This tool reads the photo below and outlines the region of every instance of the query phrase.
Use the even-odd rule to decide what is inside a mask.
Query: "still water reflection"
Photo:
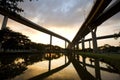
[[[90,61],[90,58],[85,58],[85,61],[80,55],[78,60],[75,61],[78,63],[74,64],[70,62],[66,56],[61,53],[41,53],[39,54],[24,54],[26,55],[21,54],[17,55],[13,54],[5,55],[0,55],[0,80],[4,80],[8,79],[15,80],[25,80],[29,79],[30,80],[42,80],[40,79],[51,80],[84,80],[82,76],[80,76],[85,74],[83,73],[81,74],[82,69],[83,71],[92,74],[90,75],[96,78],[95,66],[94,65],[95,63]],[[115,72],[114,70],[110,69],[108,69],[108,65],[104,63],[100,62],[99,67],[100,65],[99,72],[97,71],[99,75],[99,80],[120,80],[120,75]],[[89,80],[89,76],[88,74],[86,79],[87,80]],[[78,64],[79,62],[80,66],[75,64],[77,64]]]

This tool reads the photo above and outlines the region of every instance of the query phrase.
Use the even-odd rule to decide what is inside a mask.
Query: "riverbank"
[[[109,53],[103,54],[99,54],[87,53],[88,52],[84,53],[86,52],[80,52],[82,53],[77,53],[80,55],[86,57],[88,57],[96,59],[100,59],[100,60],[109,64],[118,70],[118,71],[120,75],[120,54],[107,54]]]

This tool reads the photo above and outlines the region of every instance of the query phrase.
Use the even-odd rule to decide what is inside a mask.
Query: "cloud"
[[[21,5],[24,10],[25,11],[21,14],[23,15],[27,18],[31,20],[36,22],[36,23],[40,25],[47,25],[46,27],[50,26],[61,27],[67,26],[72,27],[74,25],[79,23],[85,19],[83,19],[84,17],[84,12],[82,11],[87,10],[86,11],[87,14],[87,11],[90,11],[85,9],[88,9],[89,9],[92,4],[92,2],[88,0],[80,1],[82,0],[68,0],[70,1],[66,0],[41,0],[30,2],[29,2],[26,0],[25,2],[21,4]],[[37,21],[33,20],[36,18],[38,18]]]

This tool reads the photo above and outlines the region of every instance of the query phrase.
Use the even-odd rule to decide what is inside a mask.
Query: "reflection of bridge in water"
[[[84,43],[85,41],[89,41],[92,40],[93,42],[93,53],[98,53],[97,44],[97,39],[111,38],[107,36],[105,36],[96,38],[96,33],[97,27],[107,20],[108,19],[119,12],[120,10],[120,1],[118,0],[116,0],[113,4],[112,1],[113,0],[96,0],[96,1],[93,7],[85,21],[82,25],[81,27],[72,41],[71,43],[68,39],[67,39],[63,37],[60,35],[48,30],[43,27],[36,24],[21,16],[13,13],[9,12],[6,11],[1,8],[0,9],[0,14],[4,15],[5,16],[4,21],[2,28],[4,28],[5,27],[7,22],[7,18],[10,18],[20,23],[32,28],[40,31],[50,35],[50,45],[52,45],[52,36],[54,36],[61,39],[65,41],[65,48],[72,49],[76,48],[79,49],[78,45],[79,45],[80,41],[82,44],[82,48],[83,50],[85,46]],[[68,58],[73,64],[79,75],[80,76],[85,80],[87,80],[86,77],[90,77],[88,78],[90,79],[93,80],[95,79],[90,73],[85,70],[87,69],[84,69],[84,67],[81,67],[80,62],[79,63],[76,59],[75,60],[73,56],[68,57]],[[96,78],[101,79],[100,77],[100,68],[96,67],[95,68]],[[92,38],[87,40],[84,40],[85,36],[89,33],[91,32],[92,34]],[[59,70],[62,69],[61,67],[65,67],[66,66],[62,66],[59,68],[58,68],[52,71],[48,72],[49,73],[51,72],[52,73],[56,72],[57,69]],[[95,65],[98,66],[99,66],[99,60],[97,60],[99,59],[95,60]],[[51,65],[51,61],[49,61],[50,67]],[[83,60],[83,64],[85,67],[84,63],[85,60]],[[110,37],[116,37],[114,36],[110,35],[112,36]],[[81,74],[84,74],[82,77]],[[92,68],[92,65],[88,65],[91,66]],[[117,36],[120,37],[120,35]],[[111,2],[112,4],[110,5]],[[67,45],[68,42],[68,47]],[[103,69],[106,70],[108,69]],[[71,55],[70,53],[69,55]],[[44,73],[43,75],[45,75]],[[99,75],[97,75],[98,73]],[[87,73],[87,76],[86,75]]]
[[[63,54],[65,53],[44,53],[40,54],[28,54],[30,55],[26,54],[21,54],[17,55],[11,54],[0,56],[0,61],[2,65],[1,67],[0,65],[1,71],[0,69],[0,73],[3,72],[1,73],[6,72],[10,72],[8,73],[4,73],[4,77],[2,74],[0,77],[0,79],[4,79],[9,78],[7,79],[13,78],[13,80],[17,80],[22,78],[20,77],[24,77],[19,75],[25,74],[23,75],[33,72],[34,68],[33,69],[32,71],[31,68],[29,72],[29,70],[27,72],[27,68],[28,70],[29,68],[28,66],[33,66],[37,63],[41,69],[44,69],[45,67],[45,71],[40,70],[40,72],[38,73],[32,73],[36,75],[29,75],[25,78],[22,79],[25,80],[27,79],[32,80],[37,80],[46,79],[44,80],[49,79],[47,80],[52,79],[49,77],[53,76],[53,74],[63,71],[61,72],[65,74],[65,75],[69,75],[70,78],[67,78],[70,79],[74,77],[77,77],[75,76],[70,75],[71,73],[70,74],[66,74],[65,69],[66,67],[67,69],[72,63],[79,76],[81,78],[79,79],[86,80],[96,80],[96,78],[100,80],[101,78],[100,70],[101,72],[103,71],[112,73],[116,73],[117,71],[111,68],[109,68],[104,66],[100,67],[101,63],[100,64],[99,66],[99,59],[94,59],[94,60],[91,65],[90,63],[90,59],[89,61],[90,58],[85,58],[87,57],[81,56],[79,54],[79,59],[78,57],[76,58],[72,57],[75,55],[67,57],[70,58],[66,60],[64,55]],[[40,65],[42,62],[43,64],[43,62],[47,64],[48,65],[44,65],[42,66],[44,67],[40,67],[43,65]],[[90,73],[89,71],[91,67],[93,69],[92,75],[91,72]],[[63,62],[61,64],[59,63],[59,59],[62,59]],[[56,67],[52,66],[56,64],[60,64]],[[69,71],[67,72],[71,72],[71,68],[74,68],[72,67],[70,67],[70,70],[68,69]],[[64,78],[59,78],[62,79],[67,79],[66,77],[62,77]],[[60,75],[63,75],[61,74],[57,74],[56,77]],[[7,57],[7,60],[6,60],[3,58]],[[46,55],[50,54],[52,55],[47,56]],[[57,79],[53,77],[53,79],[54,79],[56,80]],[[93,74],[95,71],[95,75],[93,75]],[[57,62],[55,63],[52,62]],[[46,61],[48,62],[45,62]],[[7,67],[4,67],[5,66]]]

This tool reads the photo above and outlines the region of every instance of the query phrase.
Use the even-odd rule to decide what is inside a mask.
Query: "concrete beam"
[[[97,43],[96,34],[96,29],[97,29],[96,27],[94,31],[91,31],[92,36],[92,40],[93,42],[92,41],[93,45],[93,53],[98,53]]]
[[[96,37],[97,40],[103,39],[107,39],[116,37],[120,37],[120,34],[111,34],[113,35],[109,35]],[[84,40],[84,42],[91,41],[93,39],[91,38]],[[82,43],[82,41],[79,41],[79,43]]]
[[[52,47],[52,35],[50,35],[50,50]]]
[[[93,22],[92,27],[94,26],[98,26],[111,17],[117,13],[120,12],[120,0],[116,0],[116,2],[111,5],[111,6],[106,9],[108,10],[106,10]]]
[[[1,29],[5,29],[7,24],[8,18],[8,16],[4,16],[4,17]]]
[[[101,78],[100,67],[99,60],[97,59],[95,59],[95,75],[97,80],[101,80]]]
[[[67,47],[67,42],[65,40],[65,50]]]
[[[82,50],[86,49],[85,48],[84,38],[82,38]]]
[[[50,56],[49,62],[49,66],[48,71],[52,70],[51,69],[51,53],[49,53],[49,58]],[[50,35],[50,51],[52,48],[52,35]]]
[[[77,50],[79,50],[79,42],[77,45]]]

